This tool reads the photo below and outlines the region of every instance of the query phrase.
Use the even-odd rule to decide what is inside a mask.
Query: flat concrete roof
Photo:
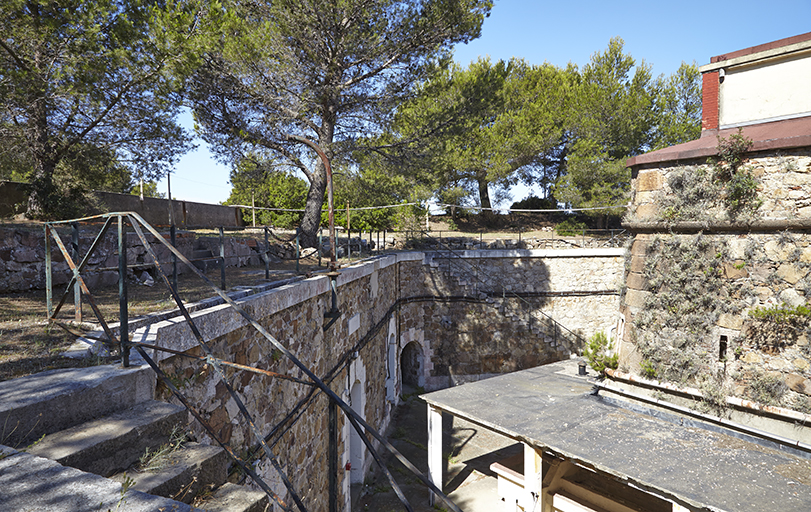
[[[811,146],[811,116],[806,116],[793,119],[755,124],[742,127],[742,134],[753,141],[750,152],[788,149]],[[718,138],[726,138],[733,134],[738,133],[738,128],[703,130],[700,138],[689,142],[665,148],[629,158],[626,163],[627,167],[636,168],[641,166],[705,158],[717,155]]]
[[[422,395],[428,404],[519,441],[525,442],[552,455],[610,476],[651,493],[697,510],[740,512],[749,511],[779,510],[783,512],[811,510],[811,460],[800,454],[754,442],[747,436],[697,421],[690,417],[661,414],[641,407],[632,409],[619,401],[598,395],[593,378],[575,376],[577,365],[570,361],[537,367]]]

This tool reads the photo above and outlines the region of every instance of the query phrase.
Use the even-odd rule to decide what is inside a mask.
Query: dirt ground
[[[521,445],[472,423],[443,414],[443,435],[444,491],[459,508],[466,512],[490,512],[501,509],[503,505],[497,494],[497,482],[495,474],[489,468],[490,464],[521,452]],[[390,443],[423,472],[427,472],[427,411],[425,402],[419,398],[417,390],[407,390],[403,395],[403,400],[395,410],[387,437]],[[382,471],[374,465],[363,485],[353,488],[353,512],[391,512],[405,510]],[[438,498],[434,506],[428,505],[429,492],[427,487],[421,482],[393,456],[381,448],[387,466],[415,512],[435,512],[449,509]]]
[[[76,336],[59,327],[46,321],[46,290],[30,291],[0,294],[0,381],[52,369],[77,367],[111,362],[117,358],[71,359],[60,355],[75,342]],[[128,307],[130,320],[149,313],[173,309],[175,305],[167,288],[160,282],[147,286],[130,281],[128,285]],[[271,265],[270,280],[264,280],[264,267],[226,268],[226,285],[228,291],[240,286],[253,285],[286,279],[296,275],[296,261],[283,261]],[[212,289],[201,279],[191,272],[178,275],[178,291],[185,305],[214,295]],[[94,300],[107,323],[118,323],[119,306],[118,289],[116,285],[90,290]],[[98,329],[98,322],[89,304],[84,299],[82,307],[82,324],[72,327],[72,331],[82,333]],[[56,319],[65,322],[76,320],[72,291]],[[324,268],[325,262],[319,268],[315,259],[302,259],[299,269],[302,274]],[[216,284],[220,286],[220,270],[208,272],[207,277]],[[64,285],[55,289],[54,306],[58,301],[65,289]]]

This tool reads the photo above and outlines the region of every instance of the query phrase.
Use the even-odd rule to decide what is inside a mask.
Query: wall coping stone
[[[528,250],[524,249],[510,250],[473,250],[453,251],[454,255],[460,258],[465,259],[502,258],[571,258],[594,257],[624,257],[626,250],[622,248],[585,248],[581,249],[540,249]],[[441,257],[448,254],[448,251],[426,251],[424,254],[426,263],[437,257]]]

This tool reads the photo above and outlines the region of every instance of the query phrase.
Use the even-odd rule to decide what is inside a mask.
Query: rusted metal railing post
[[[130,346],[129,345],[128,320],[128,301],[127,278],[127,251],[126,228],[125,221],[122,215],[119,215],[117,219],[118,223],[118,249],[119,291],[119,330],[120,350],[122,358],[122,366],[126,368],[130,366],[129,359]]]
[[[74,296],[75,318],[77,322],[83,322],[81,287],[78,281],[74,285]],[[72,257],[74,261],[79,261],[79,248],[80,240],[78,223],[73,222],[71,226],[72,233],[71,246]]]
[[[296,234],[295,240],[296,246],[296,273],[299,274],[300,272],[300,247],[299,232],[297,229]]]

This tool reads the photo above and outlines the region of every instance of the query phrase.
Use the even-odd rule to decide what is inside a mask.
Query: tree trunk
[[[322,162],[319,160],[315,167],[306,200],[304,214],[300,226],[300,236],[299,241],[302,247],[316,247],[318,231],[321,223],[321,217],[322,207],[325,201],[325,192],[327,187],[326,170]]]
[[[493,222],[495,217],[491,209],[492,207],[489,194],[488,180],[480,176],[477,180],[480,200],[480,206],[482,207],[481,214],[485,224],[489,225]]]

